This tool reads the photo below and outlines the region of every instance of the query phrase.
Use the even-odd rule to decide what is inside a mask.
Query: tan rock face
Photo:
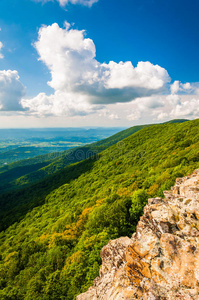
[[[85,293],[78,296],[76,300],[95,300],[99,299],[108,300],[112,300],[133,299],[123,296],[130,294],[129,287],[132,284],[126,274],[126,268],[125,270],[126,262],[125,255],[128,245],[132,242],[130,238],[126,237],[122,237],[113,241],[109,241],[108,245],[102,248],[101,253],[102,262],[102,266],[100,270],[100,276],[94,280],[94,285]]]
[[[141,218],[137,226],[136,232],[131,239],[124,237],[110,242],[101,250],[102,265],[99,278],[94,281],[94,285],[85,293],[78,296],[77,300],[101,299],[106,300],[128,300],[132,299],[151,300],[161,299],[170,300],[177,299],[182,300],[188,300],[190,299],[199,300],[199,170],[196,170],[193,174],[184,178],[177,179],[175,185],[170,192],[165,192],[165,199],[159,198],[150,199],[144,209],[144,214]]]

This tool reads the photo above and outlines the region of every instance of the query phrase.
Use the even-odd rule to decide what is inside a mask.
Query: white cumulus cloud
[[[190,83],[188,82],[184,84],[179,81],[174,81],[174,83],[170,85],[171,94],[196,94],[194,93],[198,94],[199,87],[199,83],[198,82],[194,83]]]
[[[3,111],[20,111],[25,109],[21,106],[21,101],[25,94],[25,89],[21,82],[20,83],[18,72],[16,71],[7,70],[4,70],[0,71],[0,110]]]
[[[138,99],[132,104],[134,111],[139,112],[142,117],[147,116],[152,116],[156,120],[161,120],[179,118],[184,118],[191,119],[199,117],[199,99],[196,94],[195,96],[192,95],[180,95],[172,94],[170,95],[165,95],[158,98],[158,96],[154,98],[153,96],[148,98]],[[155,105],[149,105],[150,103]]]
[[[107,74],[108,76],[106,84],[108,88],[118,88],[135,87],[139,89],[156,90],[163,88],[164,84],[169,81],[169,77],[167,71],[159,66],[158,65],[154,65],[149,62],[139,62],[136,68],[134,68],[131,62],[121,62],[118,64],[112,61],[107,65],[103,64],[107,69]]]
[[[147,97],[156,94],[166,92],[170,78],[166,70],[157,65],[154,65],[149,62],[139,62],[135,68],[131,62],[124,62],[116,63],[112,61],[107,64],[97,61],[96,56],[96,49],[93,40],[86,38],[84,30],[71,29],[69,24],[66,21],[65,28],[61,28],[55,23],[50,26],[44,26],[40,28],[37,40],[34,45],[39,55],[39,59],[47,66],[51,74],[51,81],[47,83],[56,91],[53,95],[49,96],[41,94],[30,100],[23,100],[23,106],[39,114],[60,114],[60,113],[72,115],[92,112],[106,104],[131,101],[139,97]]]
[[[171,117],[178,118],[185,117],[189,118],[195,117],[199,117],[199,99],[192,98],[192,99],[187,100],[183,101],[174,107],[170,114]]]
[[[191,119],[199,117],[199,101],[198,97],[199,93],[199,82],[191,83],[188,82],[183,84],[179,81],[175,81],[174,83],[170,85],[171,94],[167,95],[155,95],[148,97],[139,98],[132,102],[132,106],[133,112],[129,115],[127,115],[127,119],[131,119],[134,120],[134,116],[140,115],[140,118],[144,118],[147,116],[151,116],[155,120],[162,120],[176,118],[186,118]]]
[[[55,115],[59,116],[64,115],[71,116],[78,115],[82,116],[93,113],[101,107],[97,106],[91,105],[86,101],[86,96],[84,95],[67,92],[63,92],[58,90],[53,94],[49,96],[44,93],[40,93],[35,97],[31,99],[22,99],[21,103],[23,107],[33,113],[37,114],[41,116],[48,115]]]

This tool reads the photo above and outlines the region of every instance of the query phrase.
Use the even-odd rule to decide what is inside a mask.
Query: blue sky
[[[77,126],[100,125],[113,126],[128,126],[176,118],[197,118],[199,113],[197,108],[199,103],[198,73],[199,65],[198,53],[199,35],[199,21],[198,16],[199,4],[197,0],[188,1],[182,0],[95,0],[92,5],[92,0],[59,0],[43,2],[38,0],[0,0],[0,107],[0,127]],[[47,49],[52,47],[52,54],[50,58]]]

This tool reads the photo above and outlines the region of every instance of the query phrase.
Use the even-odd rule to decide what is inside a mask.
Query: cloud
[[[144,114],[145,116],[146,112],[149,116],[150,114],[153,115],[156,110],[160,108],[163,108],[165,104],[165,99],[160,96],[150,96],[152,97],[148,97],[138,98],[131,103],[132,110],[131,110],[130,114],[128,114],[126,118],[130,121],[137,120],[141,119]]]
[[[90,7],[95,3],[99,1],[97,0],[58,0],[58,1],[62,7],[63,6],[64,6],[70,3],[73,4],[79,4]]]
[[[136,111],[132,111],[128,116],[127,114],[127,120],[131,121],[138,120],[141,118],[141,112],[138,110],[134,110]]]
[[[145,97],[140,99],[136,99],[135,103],[141,112],[142,111],[150,109],[153,110],[157,108],[163,107],[164,105],[164,101],[162,97],[160,96],[153,96],[149,97]]]
[[[173,84],[172,83],[170,87],[171,93],[172,94],[198,94],[199,88],[199,84],[198,82],[194,83],[190,83],[188,82],[184,84],[179,81],[175,81]]]
[[[188,100],[183,101],[175,107],[173,109],[170,114],[171,117],[179,118],[180,117],[185,117],[189,118],[195,117],[199,117],[199,99],[198,99],[192,98],[194,99]]]
[[[111,61],[107,64],[96,61],[96,49],[93,40],[87,38],[84,30],[71,29],[69,24],[66,21],[65,28],[61,28],[55,23],[50,26],[42,26],[39,31],[38,38],[34,45],[39,55],[39,60],[43,62],[48,68],[51,74],[51,79],[48,83],[55,91],[54,95],[49,96],[41,94],[30,100],[23,100],[23,106],[39,114],[60,114],[61,110],[65,114],[70,115],[91,113],[99,109],[104,105],[131,101],[139,97],[145,97],[161,93],[167,91],[170,78],[166,70],[157,65],[154,65],[149,62],[139,62],[135,68],[130,61],[118,63]],[[60,101],[58,95],[62,97]],[[41,106],[39,101],[43,103]]]
[[[110,118],[108,119],[115,120],[119,120],[120,119],[118,115],[119,114],[115,114],[113,113],[108,116]]]
[[[136,99],[132,104],[133,111],[132,116],[127,114],[127,119],[135,120],[137,115],[141,118],[152,116],[154,120],[161,120],[177,118],[186,118],[191,119],[199,117],[199,99],[197,99],[197,95],[194,96],[190,95],[178,95],[170,94],[172,95],[157,96],[147,97],[149,98]]]
[[[168,95],[166,99],[168,100],[168,104],[170,105],[170,110],[167,114],[172,118],[183,118],[181,117],[188,118],[199,117],[199,99],[196,99],[197,95],[199,95],[199,82],[191,83],[188,82],[184,84],[179,81],[175,81],[170,87],[171,93],[171,95]],[[189,95],[191,96],[187,97],[185,97]]]
[[[162,120],[174,118],[194,118],[199,117],[199,110],[198,108],[199,104],[199,100],[196,95],[199,95],[199,82],[191,83],[188,82],[183,84],[183,83],[179,81],[175,81],[174,83],[170,85],[171,94],[167,95],[155,95],[148,97],[144,97],[136,99],[132,104],[132,113],[126,116],[128,120],[136,120],[138,115],[140,119],[150,116],[155,120]]]
[[[112,109],[108,109],[103,107],[101,107],[100,113],[98,115],[100,118],[103,117],[107,118],[105,119],[116,120],[120,120],[120,118],[117,113],[112,111]]]
[[[103,64],[107,69],[107,74],[108,76],[106,86],[109,88],[118,88],[120,89],[130,87],[128,88],[135,87],[141,91],[141,89],[145,89],[149,91],[162,89],[165,83],[170,81],[168,74],[166,70],[157,65],[153,65],[149,62],[139,62],[136,68],[134,68],[131,62],[121,62],[118,64],[112,61],[107,65]]]
[[[165,112],[162,112],[157,115],[157,120],[159,120],[159,121],[167,119],[169,116],[169,114]]]
[[[167,99],[169,104],[173,106],[178,105],[176,104],[180,104],[181,100],[181,97],[180,96],[175,94],[170,94],[172,95],[169,95],[165,98]]]
[[[21,103],[24,108],[28,110],[32,113],[41,116],[49,115],[63,116],[61,115],[73,116],[77,115],[84,116],[93,113],[97,110],[101,108],[101,106],[97,106],[91,105],[87,103],[85,95],[77,94],[68,92],[56,91],[55,93],[49,96],[44,93],[40,93],[35,97],[31,99],[22,99]]]
[[[2,55],[1,51],[3,47],[3,44],[0,40],[0,59],[4,58],[3,53]]]
[[[25,88],[20,81],[19,78],[18,72],[14,70],[15,71],[9,70],[0,70],[0,111],[20,111],[24,110],[24,109],[21,104],[22,97],[24,97],[25,93]],[[2,55],[1,51],[3,47],[3,44],[0,40],[0,59],[4,58],[3,53]],[[0,30],[1,32],[1,27]]]
[[[20,83],[18,72],[16,71],[7,70],[4,70],[0,71],[0,110],[3,111],[21,111],[25,109],[21,106],[21,100],[23,96],[24,98],[25,93],[25,89],[21,82]]]
[[[65,6],[71,3],[72,4],[76,4],[74,5],[79,4],[85,6],[91,7],[93,4],[98,2],[100,0],[57,0],[58,3],[59,1],[60,6],[64,7]],[[36,2],[40,2],[44,3],[54,1],[52,0],[32,0]]]
[[[52,79],[48,84],[56,90],[66,90],[86,94],[90,97],[89,102],[96,103],[119,102],[117,98],[121,98],[120,102],[125,102],[136,98],[139,96],[161,92],[166,88],[166,84],[171,80],[166,70],[157,65],[153,65],[149,62],[139,62],[136,68],[129,62],[124,62],[116,63],[112,61],[108,64],[102,64],[96,60],[96,49],[94,43],[91,39],[85,37],[85,31],[70,29],[68,23],[65,23],[66,28],[62,29],[55,23],[50,26],[43,26],[39,31],[39,37],[35,45],[41,60],[50,70]],[[106,100],[101,100],[106,97]]]

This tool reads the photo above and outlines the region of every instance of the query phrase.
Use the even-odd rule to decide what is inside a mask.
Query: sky
[[[178,118],[194,119],[199,117],[199,80],[198,76],[199,64],[198,54],[199,42],[199,20],[198,16],[199,6],[198,0],[187,1],[182,0],[46,0],[0,0],[0,128],[55,127],[106,126],[128,127],[139,124],[158,123]]]

